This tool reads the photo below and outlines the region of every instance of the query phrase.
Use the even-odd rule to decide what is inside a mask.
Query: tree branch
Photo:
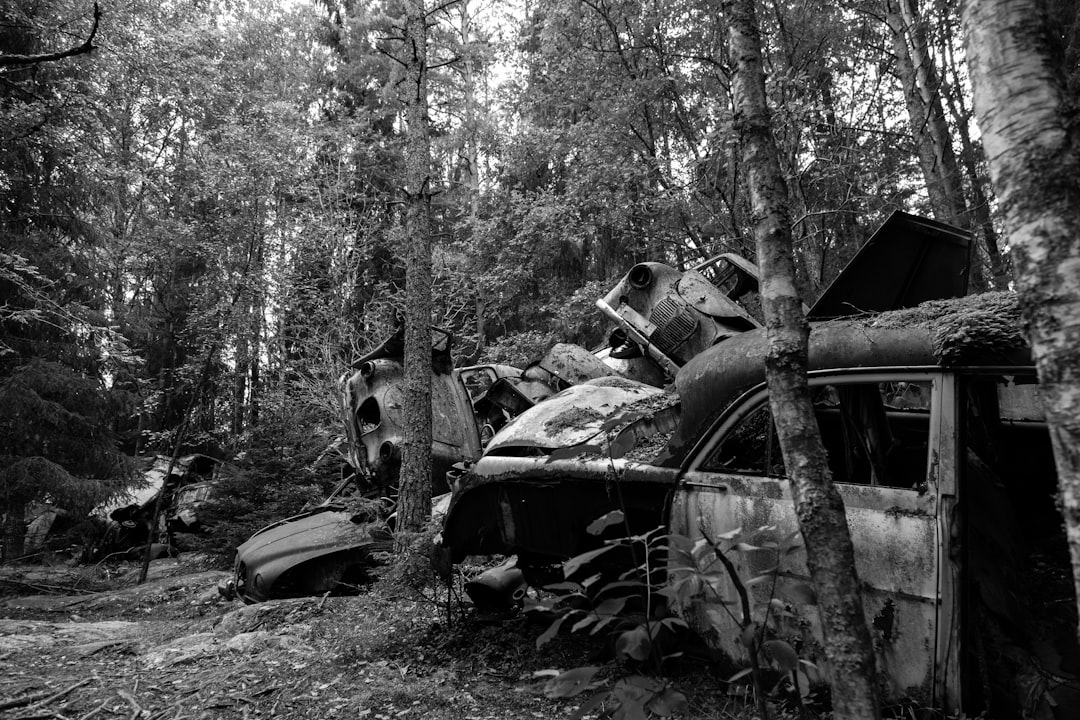
[[[77,55],[89,53],[98,48],[93,43],[98,27],[101,13],[98,3],[94,2],[93,23],[88,36],[81,45],[60,52],[30,55],[0,55],[0,67],[30,65],[54,61]]]

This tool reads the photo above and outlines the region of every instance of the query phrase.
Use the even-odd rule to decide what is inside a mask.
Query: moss
[[[1017,295],[1009,292],[990,292],[955,299],[930,301],[911,308],[882,313],[866,320],[869,326],[879,328],[925,327],[930,330],[935,358],[943,365],[958,365],[974,359],[985,360],[1003,356],[1028,347],[1027,331],[1022,320]]]

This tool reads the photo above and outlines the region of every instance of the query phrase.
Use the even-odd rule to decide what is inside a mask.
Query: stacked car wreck
[[[924,303],[916,308],[815,322],[810,338],[810,383],[834,481],[844,498],[885,698],[953,712],[989,710],[998,717],[1080,710],[1078,691],[1069,681],[1080,667],[1075,603],[1061,519],[1055,506],[1056,482],[1051,446],[1015,298],[1007,293]],[[446,519],[443,536],[457,560],[474,553],[517,554],[525,576],[543,580],[543,568],[605,542],[587,532],[591,512],[624,507],[633,534],[659,526],[693,541],[750,533],[752,542],[730,556],[743,580],[769,571],[775,581],[753,586],[759,603],[780,602],[784,612],[770,629],[818,668],[811,680],[828,681],[830,669],[822,653],[820,624],[802,549],[782,557],[768,547],[798,529],[783,462],[772,427],[764,378],[765,332],[755,330],[725,338],[687,362],[675,378],[682,409],[670,441],[658,448],[666,413],[625,412],[596,426],[597,434],[514,442],[510,438],[546,434],[540,407],[517,418],[462,481]],[[851,306],[873,310],[889,304],[902,307],[943,290],[925,283],[933,273],[949,279],[948,265],[931,262],[912,274],[888,273],[874,290],[845,278],[819,301],[811,317],[850,314]],[[718,609],[720,605],[738,606],[735,584],[729,577],[710,593],[682,599],[674,609],[716,649],[736,661],[747,661],[736,618]],[[570,410],[576,404],[568,392],[547,402],[547,416],[564,397]],[[956,237],[945,237],[938,254],[957,251]]]
[[[993,708],[996,717],[1022,713],[1024,704],[1056,703],[1076,710],[1075,688],[1047,684],[1046,677],[1068,678],[1080,660],[1067,550],[1055,503],[1056,479],[1050,442],[1014,297],[1006,293],[927,303],[910,310],[816,324],[810,338],[810,380],[816,412],[835,482],[844,498],[885,698],[952,710]],[[749,549],[731,554],[744,579],[778,565],[774,581],[753,587],[767,605],[771,596],[783,600],[786,620],[775,630],[828,677],[816,607],[806,591],[809,575],[801,549],[782,558],[767,547],[798,528],[778,444],[773,433],[764,378],[765,333],[757,330],[726,340],[691,360],[677,375],[682,417],[667,447],[647,461],[626,459],[640,438],[647,443],[655,421],[642,417],[616,433],[606,457],[581,444],[535,456],[485,455],[462,484],[443,531],[457,558],[473,552],[519,553],[526,567],[581,552],[601,542],[585,531],[592,518],[556,508],[575,508],[583,496],[592,510],[603,504],[592,497],[608,488],[611,507],[626,503],[638,531],[653,522],[687,538],[721,538],[739,529],[756,532]],[[737,606],[736,588],[729,578],[714,594],[694,597],[676,610],[716,648],[736,660],[746,660],[735,618],[713,610],[718,602]]]
[[[1069,686],[1046,681],[1080,669],[1075,612],[1061,523],[1053,504],[1056,476],[1035,377],[1011,295],[939,300],[965,295],[969,240],[965,232],[898,212],[877,232],[808,313],[814,323],[810,347],[811,387],[833,477],[845,500],[885,697],[944,709],[1017,714],[1050,698],[1075,710]],[[802,550],[781,558],[764,547],[797,529],[783,462],[771,428],[764,377],[765,333],[735,299],[755,286],[754,267],[739,258],[719,257],[683,274],[659,263],[639,263],[597,305],[617,326],[609,346],[593,353],[561,346],[524,371],[497,365],[452,369],[446,361],[433,379],[436,468],[432,483],[441,484],[453,463],[473,463],[465,474],[455,474],[442,537],[456,561],[472,554],[517,556],[502,568],[541,586],[563,561],[619,535],[662,528],[685,537],[717,539],[738,530],[758,533],[754,547],[731,556],[744,578],[778,564],[770,598],[785,603],[784,621],[771,628],[819,668],[815,680],[828,681],[830,670],[822,655],[820,630]],[[386,488],[396,480],[401,359],[384,348],[358,363],[342,387],[352,463],[369,483]],[[703,597],[692,597],[673,608],[719,652],[745,661],[733,621],[725,626]],[[620,508],[627,521],[597,538],[586,529],[600,514]],[[712,603],[734,600],[735,587],[721,582]],[[520,596],[516,585],[493,578],[490,585]],[[1038,598],[1022,592],[1032,586],[1046,591]],[[659,388],[674,378],[675,393]]]

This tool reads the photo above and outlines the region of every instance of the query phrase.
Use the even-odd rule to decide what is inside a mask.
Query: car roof
[[[809,370],[840,370],[903,367],[1030,366],[1031,359],[1015,293],[996,292],[925,303],[912,308],[812,324],[809,345]],[[662,463],[666,465],[681,458],[701,433],[741,394],[765,380],[765,361],[768,348],[767,329],[758,329],[724,340],[691,360],[676,376],[676,385],[681,402],[681,420]]]

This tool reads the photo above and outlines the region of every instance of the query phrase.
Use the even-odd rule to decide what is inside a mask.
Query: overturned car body
[[[1061,519],[1055,507],[1056,478],[1049,437],[1014,297],[999,294],[930,303],[914,309],[814,324],[810,348],[810,380],[817,418],[836,485],[844,499],[885,699],[969,713],[989,710],[994,717],[1076,717],[1080,695],[1068,681],[1080,668],[1075,601]],[[783,618],[769,625],[769,632],[787,641],[828,680],[830,669],[822,653],[820,624],[802,549],[781,557],[769,544],[797,530],[790,490],[769,414],[763,364],[768,342],[761,330],[726,339],[690,361],[676,377],[682,416],[668,444],[643,463],[632,448],[626,456],[484,457],[464,481],[446,522],[446,539],[457,557],[476,550],[578,553],[591,541],[581,532],[575,544],[534,529],[526,544],[512,503],[524,493],[546,493],[545,506],[571,506],[579,494],[608,487],[613,508],[626,487],[657,486],[654,518],[679,536],[717,541],[741,528],[757,536],[729,554],[744,581],[775,566],[774,582],[753,585],[757,603],[784,607]],[[736,660],[746,660],[737,625],[718,605],[737,601],[735,584],[721,571],[715,594],[686,597],[674,608],[718,650]],[[631,430],[644,416],[619,431],[621,437],[651,437]]]
[[[385,523],[374,519],[370,513],[358,513],[351,509],[336,492],[321,505],[263,528],[236,549],[233,578],[218,585],[219,592],[228,599],[237,597],[247,603],[328,593],[348,594],[371,581],[370,572],[380,564],[379,554],[389,552],[393,547],[392,537]]]

